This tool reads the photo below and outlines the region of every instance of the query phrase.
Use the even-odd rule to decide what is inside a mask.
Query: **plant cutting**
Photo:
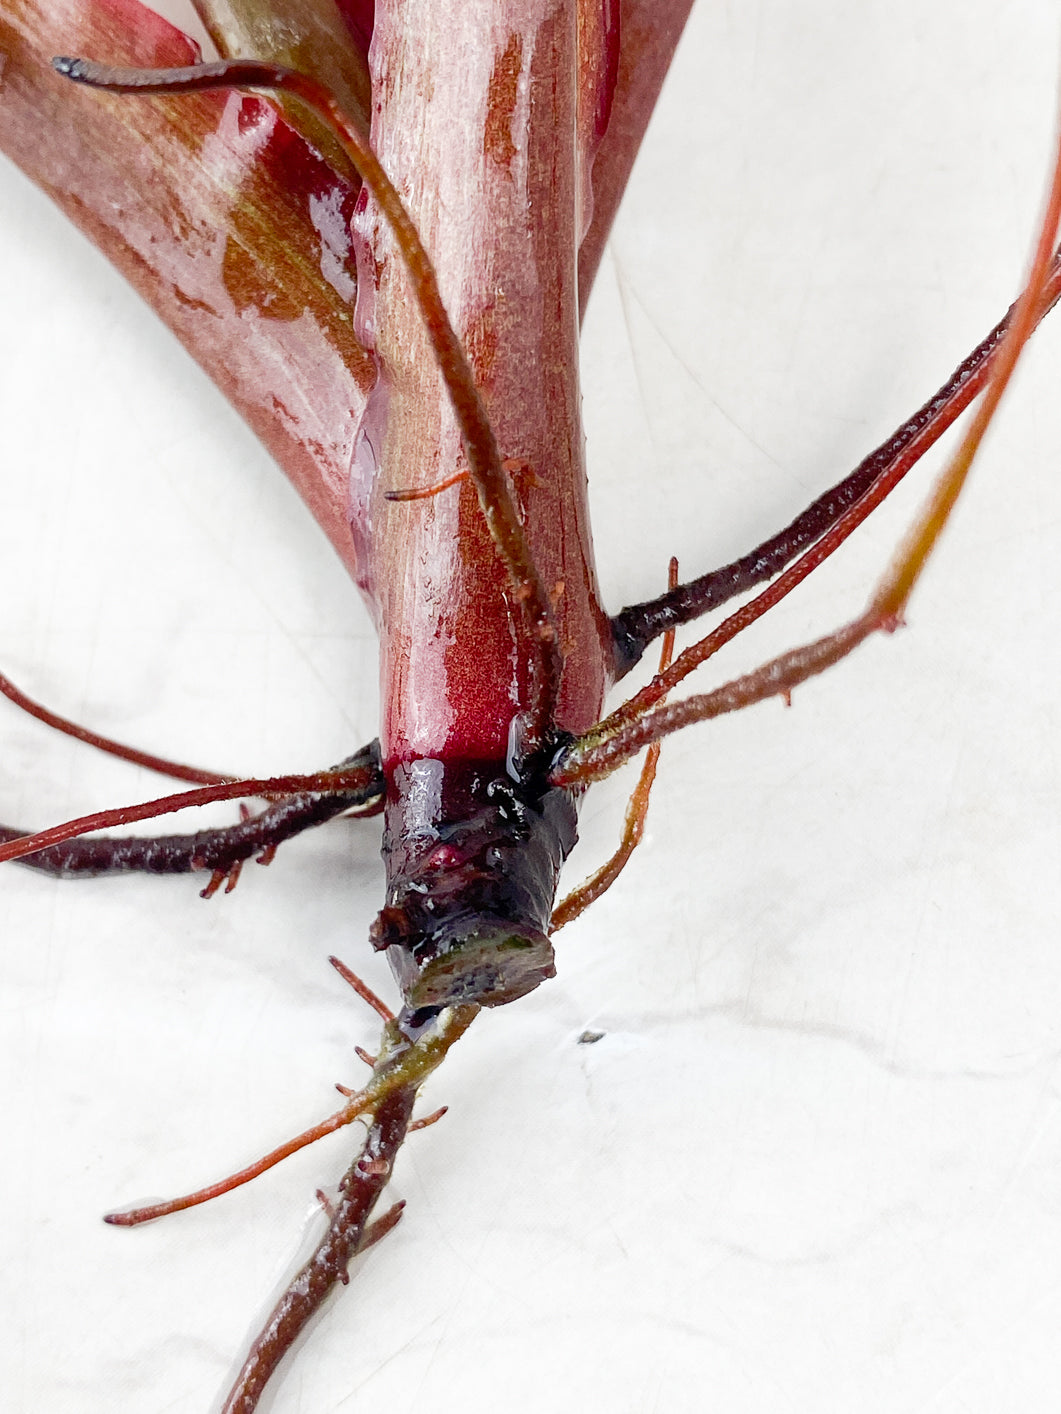
[[[797,696],[797,703],[799,699],[798,698]]]

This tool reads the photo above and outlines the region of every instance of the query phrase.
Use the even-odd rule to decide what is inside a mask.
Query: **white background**
[[[452,1113],[408,1145],[393,1186],[410,1204],[400,1229],[366,1260],[284,1375],[274,1411],[464,1411],[977,1414],[1055,1410],[1061,1370],[1061,832],[1057,647],[1061,622],[1061,327],[1039,336],[947,540],[896,638],[877,641],[795,698],[691,731],[666,746],[645,846],[617,889],[559,939],[560,977],[518,1005],[483,1017],[424,1096]],[[657,592],[673,552],[688,574],[729,559],[778,527],[911,412],[1000,314],[1017,287],[1042,188],[1056,100],[1057,6],[970,0],[729,4],[700,1],[603,270],[585,334],[586,409],[599,567],[609,607]],[[214,1406],[237,1350],[310,1230],[314,1188],[345,1167],[352,1136],[337,1136],[233,1197],[131,1234],[102,1226],[102,1211],[211,1180],[328,1112],[376,1027],[323,961],[333,950],[389,989],[364,940],[382,891],[375,825],[342,824],[285,847],[269,872],[250,866],[235,895],[204,905],[188,878],[59,884],[10,868],[0,880],[4,1160],[0,1167],[0,1405],[27,1414],[198,1414]],[[374,639],[353,589],[282,478],[171,338],[40,196],[6,166],[0,173],[0,414],[3,430],[0,665],[33,695],[104,732],[214,768],[267,772],[330,762],[374,735]],[[0,816],[29,827],[160,792],[164,783],[54,736],[3,704]],[[705,686],[844,621],[860,609],[925,484],[924,478],[787,607],[705,673]],[[572,884],[612,847],[629,778],[593,790]],[[575,1043],[585,1026],[607,1032],[594,1047]]]

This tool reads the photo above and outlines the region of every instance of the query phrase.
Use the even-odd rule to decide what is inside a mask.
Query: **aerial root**
[[[553,911],[550,924],[550,934],[555,933],[572,921],[607,891],[618,878],[643,838],[651,792],[655,779],[661,745],[655,741],[648,749],[640,775],[628,802],[620,844],[614,854],[592,875],[561,901]],[[674,629],[664,632],[661,649],[659,672],[664,673],[670,665],[674,646]],[[672,589],[677,585],[678,560],[672,556],[669,566],[669,584]]]
[[[59,57],[52,60],[55,70],[73,81],[115,93],[149,95],[240,88],[274,90],[292,94],[310,107],[332,130],[375,201],[397,246],[455,415],[483,518],[520,610],[520,644],[528,654],[529,684],[526,707],[532,747],[542,747],[556,718],[562,663],[549,598],[526,536],[496,438],[463,347],[448,317],[432,262],[397,191],[359,127],[347,117],[333,94],[314,77],[280,66],[242,59],[161,70],[109,68],[81,58]]]
[[[448,1106],[443,1105],[426,1116],[412,1121],[409,1126],[409,1132],[414,1132],[421,1131],[432,1126],[444,1117],[448,1110]]]
[[[239,880],[244,861],[238,860],[226,869],[215,869],[212,873],[210,881],[199,893],[199,897],[205,900],[212,898],[218,891],[223,883],[225,885],[224,892],[228,894],[232,893]]]
[[[193,784],[219,784],[236,780],[233,775],[213,772],[175,762],[121,743],[97,733],[55,713],[26,695],[5,674],[0,674],[0,694],[29,715],[58,731],[110,755],[161,774]]]
[[[395,1021],[395,1014],[358,975],[336,956],[330,954],[328,961],[344,980],[348,983],[361,999],[369,1005],[386,1024]]]
[[[391,1020],[385,1029],[381,1053],[372,1077],[366,1087],[350,1094],[346,1104],[332,1115],[281,1145],[250,1165],[217,1182],[175,1199],[105,1215],[104,1221],[112,1225],[131,1227],[196,1206],[234,1190],[271,1169],[283,1160],[327,1135],[377,1110],[398,1089],[411,1086],[413,1093],[441,1062],[448,1050],[468,1027],[480,1008],[472,1004],[447,1008],[440,1014],[435,1029],[414,1042],[409,1042],[400,1030],[396,1020]],[[440,1115],[428,1116],[428,1122],[434,1122]]]
[[[453,474],[432,485],[421,488],[406,488],[389,491],[384,493],[384,499],[394,502],[409,502],[431,498],[452,487],[470,479],[470,474],[468,470],[464,469]]]
[[[1024,291],[1012,309],[1005,332],[993,356],[990,376],[981,402],[962,441],[933,488],[892,565],[879,582],[864,613],[835,632],[771,660],[759,669],[710,692],[653,710],[648,709],[683,676],[785,594],[834,549],[841,538],[867,514],[866,503],[887,493],[891,467],[830,531],[772,585],[656,677],[651,685],[572,744],[549,778],[555,785],[582,786],[603,778],[650,743],[695,722],[708,720],[777,695],[789,702],[794,688],[843,659],[874,632],[894,632],[904,623],[905,607],[948,521],[1024,346],[1055,294],[1060,266],[1055,251],[1061,219],[1061,126],[1060,122],[1051,184]]]
[[[0,862],[22,858],[88,833],[153,818],[187,808],[221,801],[252,797],[272,799],[308,795],[332,796],[373,792],[379,775],[373,764],[359,763],[314,773],[228,781],[164,797],[140,804],[92,813],[30,835],[21,836],[0,846]]]

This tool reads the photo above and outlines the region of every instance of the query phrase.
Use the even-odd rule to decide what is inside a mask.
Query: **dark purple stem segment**
[[[361,1244],[371,1212],[388,1181],[395,1158],[409,1126],[415,1098],[415,1085],[399,1088],[382,1100],[375,1112],[363,1150],[343,1178],[327,1230],[318,1247],[287,1288],[254,1342],[221,1414],[252,1414],[273,1372],[334,1286],[348,1280],[347,1266]]]

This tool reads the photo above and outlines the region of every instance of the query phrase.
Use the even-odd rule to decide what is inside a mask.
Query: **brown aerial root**
[[[233,775],[213,772],[175,762],[118,742],[65,718],[27,696],[5,675],[0,672],[0,693],[23,711],[51,728],[104,752],[131,763],[188,783],[206,785],[227,783],[237,779]]]
[[[109,68],[84,59],[54,58],[55,70],[74,81],[110,92],[140,95],[186,93],[221,88],[275,89],[298,97],[330,126],[374,198],[393,235],[412,286],[437,363],[453,408],[479,503],[496,550],[506,570],[522,622],[521,642],[530,656],[530,682],[526,712],[529,750],[542,746],[555,720],[562,658],[548,593],[527,542],[494,434],[465,353],[445,310],[433,265],[403,202],[364,136],[343,111],[333,94],[313,77],[279,66],[240,60],[161,70]]]
[[[207,901],[215,896],[224,884],[224,893],[229,894],[233,892],[241,876],[244,860],[238,860],[231,865],[223,869],[219,868],[212,871],[210,880],[200,892],[199,897]]]
[[[448,1106],[442,1105],[427,1115],[412,1121],[409,1126],[409,1132],[419,1132],[432,1126],[442,1119],[448,1112]]]
[[[337,1200],[327,1205],[328,1227],[315,1251],[290,1282],[256,1337],[223,1405],[223,1414],[253,1414],[272,1374],[333,1287],[349,1281],[348,1264],[367,1244],[388,1232],[401,1215],[393,1208],[378,1221],[384,1227],[368,1226],[373,1207],[388,1182],[395,1158],[408,1130],[415,1094],[415,1085],[398,1086],[382,1100],[373,1115],[364,1147],[341,1181]]]
[[[20,837],[0,846],[0,863],[21,858],[87,833],[144,820],[183,809],[220,801],[254,797],[282,797],[305,793],[334,794],[355,791],[372,784],[377,774],[372,766],[360,765],[306,774],[228,781],[134,805],[98,812],[77,818],[36,833]]]
[[[843,659],[874,632],[893,632],[902,622],[906,604],[948,520],[1020,356],[1043,311],[1049,285],[1056,276],[1051,260],[1061,222],[1061,127],[1060,123],[1053,175],[1025,289],[1014,307],[1008,329],[993,361],[990,381],[962,442],[938,480],[894,562],[882,578],[862,615],[829,635],[777,657],[756,670],[709,692],[649,712],[641,694],[575,742],[550,776],[554,784],[583,786],[606,776],[646,746],[683,727],[741,709],[777,694],[787,699],[794,688]],[[781,588],[783,581],[802,566],[802,560],[766,591],[693,649],[710,643],[712,652],[752,620],[741,616],[768,598],[772,603],[793,585]],[[672,687],[684,653],[669,671],[654,680],[666,690]],[[835,545],[823,550],[821,541],[804,558],[814,567]],[[839,531],[845,516],[830,534]]]
[[[329,963],[356,993],[386,1024],[395,1021],[394,1013],[371,988],[340,959],[331,954],[328,958]]]
[[[985,388],[1016,310],[1015,303],[946,381],[910,418],[838,483],[827,490],[780,531],[738,559],[647,602],[628,606],[612,619],[620,676],[638,660],[650,641],[668,628],[694,621],[733,598],[777,576],[804,551],[812,552],[797,578],[790,575],[727,622],[728,637],[741,630],[743,616],[754,609],[757,618],[829,554],[874,510]],[[1045,317],[1061,297],[1061,253],[1056,251],[1036,314],[1036,322]],[[717,650],[710,638],[685,650],[670,675],[670,686]],[[620,718],[632,719],[638,709],[660,699],[666,689],[657,678],[607,720],[612,725]]]
[[[868,517],[984,388],[997,367],[999,356],[1017,310],[1016,304],[1004,322],[982,343],[977,352],[906,427],[918,424],[918,431],[910,437],[890,438],[885,448],[901,440],[900,450],[882,464],[866,488],[768,588],[756,595],[711,632],[681,652],[668,670],[657,674],[648,684],[580,738],[579,747],[596,745],[638,720],[695,670],[790,593],[838,548]],[[1055,254],[1034,314],[1035,324],[1045,316],[1061,296],[1061,253]],[[772,541],[744,559],[750,561],[763,558]],[[976,364],[967,378],[963,376],[970,363]],[[866,460],[876,463],[878,454]]]
[[[406,1204],[404,1200],[396,1203],[377,1219],[367,1225],[357,1246],[356,1255],[360,1255],[371,1248],[396,1227],[404,1211]],[[334,1205],[322,1203],[330,1219],[334,1214]],[[344,1273],[339,1277],[343,1284],[348,1284],[350,1274]],[[415,1126],[415,1121],[408,1126],[410,1132]],[[322,1201],[325,1195],[318,1193]]]
[[[405,488],[389,491],[384,494],[384,499],[394,502],[409,502],[431,498],[452,487],[469,479],[469,474],[467,470],[461,470],[431,485],[420,488]]]
[[[105,1215],[104,1221],[115,1226],[130,1227],[197,1206],[246,1184],[310,1144],[368,1114],[374,1114],[399,1091],[409,1090],[413,1099],[420,1084],[437,1068],[454,1042],[460,1038],[480,1009],[473,1004],[448,1008],[440,1014],[436,1026],[415,1042],[408,1041],[394,1019],[387,1024],[373,1076],[363,1089],[351,1094],[346,1104],[329,1117],[282,1144],[253,1163],[223,1179],[175,1199]]]
[[[654,784],[661,745],[655,741],[649,746],[640,775],[628,802],[619,846],[609,859],[556,906],[551,917],[550,934],[555,933],[575,919],[610,888],[618,878],[643,838],[652,788]],[[664,673],[670,665],[674,643],[674,629],[669,629],[663,635],[660,655],[659,672]],[[668,584],[671,589],[677,586],[678,560],[672,556],[669,566]]]
[[[382,810],[384,785],[377,744],[372,743],[329,769],[329,775],[340,772],[358,782],[352,789],[279,796],[257,816],[240,805],[241,820],[234,825],[177,835],[78,835],[57,844],[46,845],[22,856],[17,862],[59,878],[83,878],[134,872],[161,875],[206,871],[212,875],[203,895],[210,898],[226,880],[231,882],[238,865],[254,855],[260,864],[269,864],[281,844],[310,828],[318,827],[341,815],[363,819]],[[0,844],[19,840],[24,849],[31,837],[27,830],[0,825]]]

